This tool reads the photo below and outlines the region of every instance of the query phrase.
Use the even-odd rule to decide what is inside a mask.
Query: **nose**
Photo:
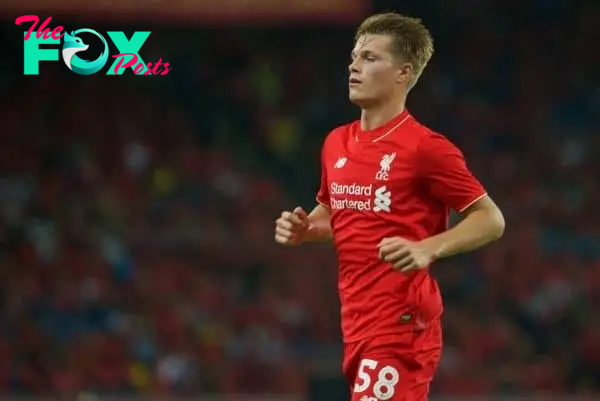
[[[359,73],[359,69],[357,65],[357,60],[355,59],[349,64],[348,69],[350,74],[357,74]]]

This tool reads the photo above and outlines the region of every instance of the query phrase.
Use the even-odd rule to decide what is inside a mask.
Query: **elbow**
[[[491,215],[489,219],[489,229],[491,241],[495,241],[500,239],[503,235],[505,230],[505,220],[503,215],[501,211],[496,208]]]
[[[498,240],[503,236],[505,229],[505,221],[504,216],[500,208],[489,198],[485,198],[473,206],[477,207],[481,217],[482,217],[482,226],[488,240],[487,242],[492,242]]]

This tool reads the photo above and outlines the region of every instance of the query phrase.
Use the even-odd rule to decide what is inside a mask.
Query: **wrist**
[[[320,235],[318,227],[313,224],[310,224],[306,231],[304,238],[304,242],[314,242],[319,240]]]
[[[426,251],[430,256],[432,262],[433,262],[443,257],[442,253],[443,245],[439,237],[434,236],[424,240],[421,242]]]
[[[328,240],[331,238],[331,234],[330,230],[326,229],[326,228],[316,224],[311,223],[308,228],[304,237],[304,242],[319,242]]]

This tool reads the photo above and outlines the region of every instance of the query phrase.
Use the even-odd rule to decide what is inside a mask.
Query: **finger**
[[[393,243],[386,244],[380,247],[380,254],[383,258],[384,257],[391,253],[405,249],[406,249],[405,245],[400,243],[393,242]]]
[[[280,244],[286,245],[291,243],[291,238],[284,236],[283,236],[279,234],[275,234],[275,241]]]
[[[301,219],[297,216],[291,212],[287,211],[286,211],[282,213],[281,218],[292,223],[292,224],[300,226],[304,224],[303,223]]]
[[[408,242],[404,239],[400,237],[386,237],[381,240],[378,246],[380,247],[383,246],[391,244],[404,244]]]
[[[400,270],[401,273],[405,273],[417,270],[420,268],[415,262],[412,263]]]
[[[383,260],[387,262],[394,262],[402,260],[406,258],[411,254],[410,249],[406,248],[401,248],[401,249],[391,252],[384,256]]]
[[[382,260],[384,260],[387,255],[396,250],[393,246],[384,246],[379,248],[379,258]]]
[[[285,229],[292,230],[294,226],[294,224],[290,221],[283,218],[280,218],[276,220],[276,227],[279,227]]]
[[[392,244],[393,245],[390,245],[384,246],[379,249],[379,256],[381,260],[386,260],[390,255],[399,251],[402,249],[397,247]]]
[[[378,247],[381,247],[386,245],[394,238],[390,237],[385,237],[379,242]]]
[[[293,214],[297,216],[301,221],[306,222],[308,221],[308,215],[306,211],[301,207],[296,207],[293,212]]]
[[[279,235],[285,237],[290,238],[294,235],[293,231],[290,230],[282,227],[276,227],[275,231],[277,235]]]
[[[393,264],[394,269],[402,270],[410,266],[414,263],[414,259],[411,254],[399,260],[399,261]]]

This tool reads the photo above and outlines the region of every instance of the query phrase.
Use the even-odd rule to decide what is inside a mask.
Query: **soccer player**
[[[418,122],[405,108],[406,97],[417,81],[433,54],[433,41],[428,30],[420,20],[394,13],[369,16],[358,28],[349,66],[349,99],[362,110],[360,120],[334,129],[325,139],[322,150],[322,176],[316,206],[309,215],[301,208],[283,212],[276,222],[275,239],[279,244],[290,245],[333,239],[337,252],[339,268],[339,290],[344,348],[343,372],[350,384],[353,401],[401,400],[426,401],[430,383],[440,360],[442,344],[441,328],[442,302],[439,288],[428,271],[433,261],[453,255],[474,250],[502,236],[505,222],[502,213],[467,167],[462,154],[449,140]],[[463,219],[451,229],[447,227],[450,209],[457,211]]]

